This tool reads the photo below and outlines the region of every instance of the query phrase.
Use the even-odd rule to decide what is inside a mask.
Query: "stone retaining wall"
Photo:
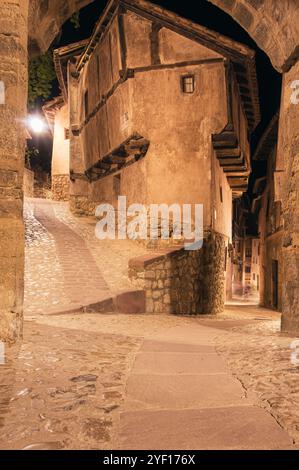
[[[213,232],[206,232],[202,249],[194,251],[188,251],[181,247],[177,247],[130,260],[129,265],[129,276],[134,286],[146,290],[146,313],[152,313],[197,314],[217,314],[224,310],[224,279],[225,241],[223,235]]]
[[[95,214],[96,208],[99,203],[94,202],[89,200],[89,198],[85,196],[76,196],[72,195],[71,197],[70,195],[70,209],[73,214],[77,216],[95,216]]]
[[[70,180],[69,175],[52,175],[52,196],[54,200],[59,201],[69,201],[70,197]]]

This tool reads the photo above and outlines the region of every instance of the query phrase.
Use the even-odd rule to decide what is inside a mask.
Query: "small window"
[[[195,89],[195,79],[194,75],[190,75],[186,76],[183,76],[182,79],[182,91],[185,93],[191,94],[194,93]]]
[[[251,268],[247,266],[246,268],[245,266],[245,272],[247,273],[251,273]]]
[[[255,273],[253,273],[253,281],[255,281]]]
[[[220,200],[222,204],[223,202],[223,189],[221,185],[220,186]]]
[[[67,128],[65,128],[64,131],[64,136],[65,140],[69,140],[70,138],[70,130]]]
[[[88,90],[86,90],[84,96],[84,107],[85,119],[88,115],[89,111],[89,107]]]

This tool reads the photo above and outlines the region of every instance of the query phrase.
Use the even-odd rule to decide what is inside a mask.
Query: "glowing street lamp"
[[[29,127],[31,131],[37,134],[39,134],[46,130],[47,127],[43,119],[36,115],[30,115],[27,120]]]

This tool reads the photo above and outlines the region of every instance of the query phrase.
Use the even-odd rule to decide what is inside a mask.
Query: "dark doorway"
[[[272,296],[273,306],[276,310],[278,307],[278,261],[276,260],[272,260]]]

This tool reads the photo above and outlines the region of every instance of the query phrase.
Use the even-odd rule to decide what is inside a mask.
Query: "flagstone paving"
[[[180,344],[168,342],[166,331],[164,344],[157,345],[152,341],[149,345],[146,341],[137,354],[127,385],[125,402],[124,406],[125,410],[121,414],[119,437],[119,449],[274,449],[292,448],[293,441],[266,409],[258,407],[258,396],[254,393],[249,394],[239,381],[231,374],[225,361],[217,353],[207,350],[204,343],[204,350],[200,352],[200,337],[197,345],[193,345],[191,352],[187,334],[185,342]],[[201,332],[210,339],[216,333],[208,327],[203,327]]]

